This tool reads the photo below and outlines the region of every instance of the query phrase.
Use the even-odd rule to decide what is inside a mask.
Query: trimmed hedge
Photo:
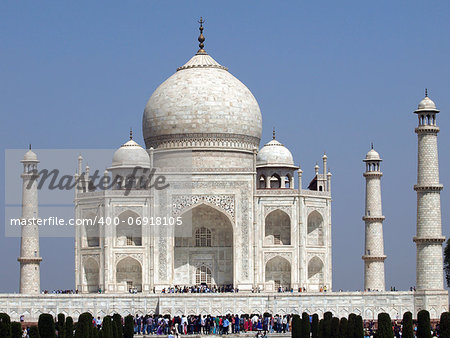
[[[355,334],[355,328],[356,322],[355,324],[356,318],[356,314],[352,313],[350,315],[349,313],[348,319],[347,332],[348,338],[353,338]]]
[[[74,329],[73,318],[69,316],[66,319],[64,328],[64,332],[65,338],[73,338],[74,336]]]
[[[334,338],[339,338],[339,325],[340,323],[339,318],[335,317],[333,317],[331,321],[331,337]]]
[[[31,328],[30,326],[29,337],[32,338],[40,338],[39,330],[37,326],[32,326]]]
[[[291,333],[292,338],[302,338],[301,325],[302,327],[302,321],[299,315],[298,314],[294,314],[292,320],[292,335]]]
[[[431,330],[430,317],[429,312],[425,310],[422,310],[418,312],[417,320],[418,319],[417,333],[417,337],[420,338],[431,338]]]
[[[312,338],[318,338],[319,336],[319,319],[318,314],[314,314],[312,315],[312,319],[311,328]]]
[[[87,312],[80,314],[78,321],[76,325],[75,336],[75,338],[90,338],[92,335],[91,329],[93,326],[92,322],[93,318],[91,314]]]
[[[402,338],[414,338],[413,321],[412,317],[412,313],[408,311],[404,313],[402,323]]]
[[[11,337],[14,338],[22,338],[22,327],[20,322],[12,322],[11,325]]]
[[[134,336],[134,319],[132,315],[127,315],[125,318],[124,334],[124,338],[133,338]]]
[[[378,316],[378,329],[376,334],[376,338],[393,338],[394,336],[391,319],[388,313],[380,313]]]
[[[355,327],[354,338],[364,338],[364,332],[363,321],[362,316],[358,315],[355,319]]]
[[[302,313],[301,328],[301,337],[305,338],[309,338],[310,336],[311,328],[310,321],[310,317],[308,313],[304,312]]]
[[[450,338],[450,312],[443,312],[440,317],[440,321],[439,336],[445,338]]]
[[[58,332],[58,338],[64,338],[65,336],[64,328],[65,322],[65,316],[63,313],[59,313],[57,317],[56,329]]]
[[[41,337],[50,338],[56,338],[55,327],[55,325],[53,317],[51,314],[41,314],[39,317],[38,321],[38,325],[39,333]]]
[[[11,324],[10,317],[8,314],[4,313],[0,313],[0,337],[10,338],[11,336]]]
[[[111,316],[106,316],[103,320],[102,326],[102,330],[101,330],[103,338],[113,338],[113,327],[112,320]]]
[[[340,320],[339,325],[339,338],[347,338],[348,336],[348,319],[344,317],[343,316]]]

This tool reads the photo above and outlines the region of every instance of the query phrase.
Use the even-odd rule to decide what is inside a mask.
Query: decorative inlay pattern
[[[174,216],[181,215],[183,211],[191,207],[202,203],[206,203],[217,206],[221,209],[227,214],[234,220],[235,218],[235,200],[234,195],[174,195],[172,197],[172,213]]]
[[[265,205],[264,208],[264,217],[265,217],[271,212],[275,210],[280,210],[286,212],[291,218],[292,216],[292,206],[287,206]]]
[[[116,253],[115,255],[115,259],[116,263],[117,263],[124,258],[129,257],[136,259],[139,263],[143,264],[143,254],[141,253]]]
[[[285,259],[291,263],[292,263],[292,254],[289,252],[265,252],[264,255],[264,264],[265,264],[271,259],[278,256]]]

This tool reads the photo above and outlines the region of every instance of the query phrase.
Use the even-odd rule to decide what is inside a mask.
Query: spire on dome
[[[32,149],[31,142],[29,145],[29,150],[31,150]]]
[[[275,140],[275,127],[273,127],[273,140]]]
[[[203,20],[202,16],[198,22],[200,24],[199,31],[200,29],[200,34],[198,38],[199,44],[200,49],[198,50],[197,54],[207,54],[205,50],[202,48],[204,48],[204,44],[205,38],[203,35],[203,23],[207,22],[205,21],[207,20]]]
[[[131,141],[133,138],[132,129],[130,126],[130,137],[129,135]]]
[[[428,92],[426,87],[425,90],[425,97],[428,97]]]

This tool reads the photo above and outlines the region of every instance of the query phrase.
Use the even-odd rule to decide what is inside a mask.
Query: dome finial
[[[130,126],[130,137],[129,135],[131,141],[133,138],[132,129]]]
[[[206,54],[205,50],[202,48],[204,48],[204,44],[205,38],[203,35],[203,23],[207,22],[205,21],[207,20],[203,20],[202,16],[198,22],[200,24],[199,31],[200,29],[200,34],[198,38],[199,44],[200,49],[198,50],[197,54]]]
[[[371,149],[373,149],[373,142],[371,142]]]
[[[425,97],[428,97],[428,91],[426,87],[425,90]]]
[[[31,142],[29,145],[29,150],[31,150],[32,149]]]
[[[273,127],[273,140],[275,140],[275,127]]]

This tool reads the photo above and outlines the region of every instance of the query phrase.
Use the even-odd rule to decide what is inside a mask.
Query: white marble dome
[[[379,153],[377,152],[372,148],[366,155],[365,160],[368,161],[380,161],[381,159]]]
[[[37,155],[30,149],[25,154],[23,158],[23,162],[24,161],[30,162],[28,161],[34,162],[38,161]]]
[[[418,105],[418,111],[432,111],[436,110],[436,106],[434,102],[427,96],[423,99],[422,99]]]
[[[112,161],[112,168],[126,168],[137,167],[150,168],[150,160],[147,151],[144,149],[137,143],[131,139],[124,144],[118,149],[114,153]]]
[[[187,148],[203,147],[244,148],[250,151],[259,147],[262,128],[262,117],[258,103],[248,88],[205,52],[199,52],[156,89],[146,105],[143,117],[143,134],[147,148]]]
[[[278,167],[294,167],[294,162],[293,157],[291,153],[284,145],[277,141],[278,140],[273,139],[268,143],[261,148],[257,155],[256,161],[256,165],[259,167],[265,166]]]

